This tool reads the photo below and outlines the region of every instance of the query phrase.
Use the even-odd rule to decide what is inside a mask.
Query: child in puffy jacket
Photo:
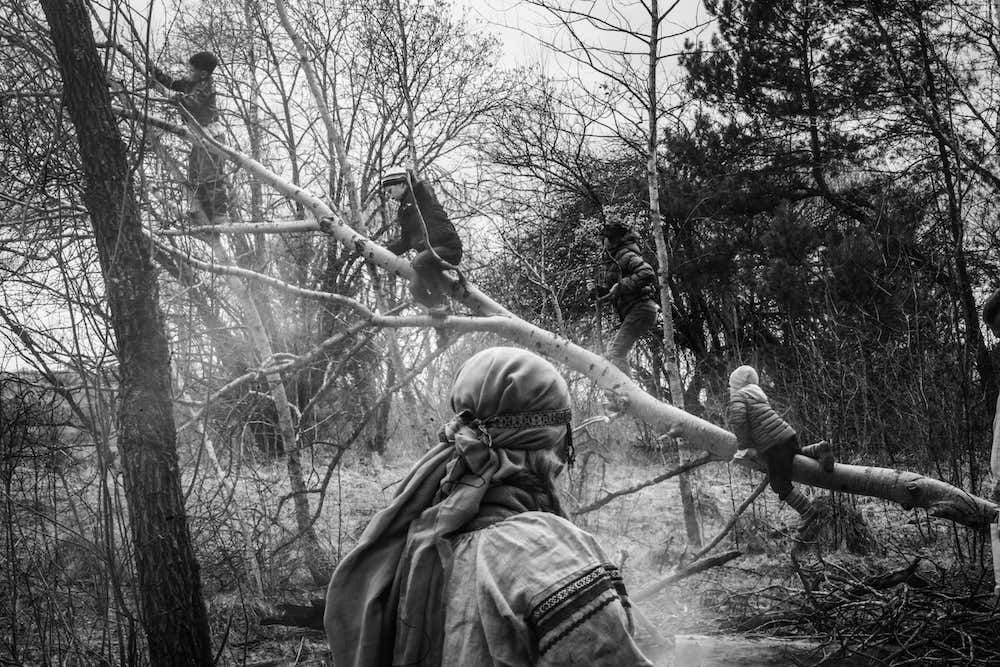
[[[800,515],[797,539],[801,542],[810,541],[814,538],[816,511],[811,500],[792,485],[793,460],[797,453],[816,459],[827,472],[833,472],[834,460],[829,443],[825,441],[804,447],[799,446],[797,433],[771,406],[767,396],[758,384],[759,378],[755,368],[743,364],[731,373],[729,380],[730,397],[727,412],[727,419],[730,428],[737,438],[739,448],[734,459],[744,458],[751,449],[757,452],[766,465],[771,489]]]

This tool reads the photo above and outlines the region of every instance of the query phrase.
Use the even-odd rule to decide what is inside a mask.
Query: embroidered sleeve
[[[538,665],[649,665],[632,639],[632,622],[628,597],[618,569],[613,564],[605,563],[575,574],[562,582],[533,606],[527,622],[537,642]]]

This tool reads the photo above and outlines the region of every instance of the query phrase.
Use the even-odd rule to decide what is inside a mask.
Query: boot
[[[806,446],[801,448],[801,454],[818,461],[825,472],[829,473],[833,472],[835,460],[832,452],[832,448],[828,441],[823,440],[821,442]]]
[[[800,516],[795,537],[793,538],[796,543],[795,551],[815,543],[819,525],[816,508],[809,498],[797,489],[793,488],[782,500],[795,510]]]

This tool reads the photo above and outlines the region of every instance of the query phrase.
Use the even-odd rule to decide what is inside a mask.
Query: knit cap
[[[729,388],[733,390],[737,390],[751,384],[759,384],[759,377],[757,372],[752,366],[746,365],[741,365],[731,373],[729,380]]]

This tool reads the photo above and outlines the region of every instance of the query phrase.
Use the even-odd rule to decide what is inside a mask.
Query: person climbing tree
[[[150,62],[148,66],[153,78],[168,88],[177,92],[173,99],[191,115],[211,138],[220,139],[223,133],[216,101],[213,73],[218,65],[218,58],[211,52],[203,51],[194,54],[188,59],[189,75],[183,78],[173,78]],[[187,173],[188,185],[194,195],[189,210],[192,216],[196,215],[198,205],[212,224],[222,223],[228,211],[228,191],[223,158],[209,151],[201,142],[196,140],[192,144]]]
[[[386,248],[398,256],[412,249],[418,252],[410,264],[417,275],[409,287],[415,301],[424,306],[432,316],[446,316],[449,310],[442,270],[457,267],[462,258],[463,248],[461,240],[430,185],[425,181],[417,179],[412,171],[399,167],[393,167],[386,171],[381,180],[381,186],[388,196],[399,202],[396,220],[400,228],[400,237],[389,243]]]
[[[730,429],[737,437],[738,447],[734,460],[743,458],[755,451],[763,460],[767,469],[771,489],[800,515],[796,539],[801,545],[814,541],[817,526],[815,505],[791,483],[793,462],[796,453],[818,460],[826,473],[834,470],[834,458],[829,444],[825,441],[800,448],[796,431],[771,407],[768,397],[759,385],[759,376],[753,367],[743,364],[732,372],[729,379],[729,398],[727,418]]]
[[[617,222],[606,225],[602,230],[602,247],[606,262],[606,283],[600,286],[592,280],[588,282],[588,291],[599,299],[610,299],[620,319],[620,326],[607,348],[606,357],[627,375],[631,376],[628,355],[637,340],[654,327],[659,309],[655,294],[656,275],[653,268],[643,258],[640,252],[638,236],[625,225]],[[609,407],[616,409],[621,407],[621,399],[609,393],[608,398]]]

